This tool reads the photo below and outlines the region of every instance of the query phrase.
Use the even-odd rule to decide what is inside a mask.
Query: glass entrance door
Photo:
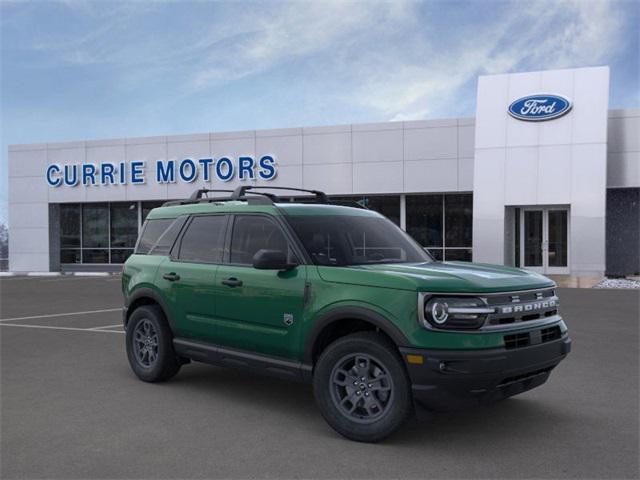
[[[550,208],[523,208],[520,217],[519,242],[520,264],[525,268],[542,273],[559,274],[569,274],[569,250],[568,243],[569,217],[567,208]]]

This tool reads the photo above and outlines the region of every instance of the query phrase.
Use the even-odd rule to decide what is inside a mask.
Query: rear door
[[[254,214],[234,215],[231,225],[230,246],[225,263],[218,267],[215,285],[216,295],[216,336],[222,345],[264,354],[292,358],[297,348],[303,316],[306,267],[302,264],[288,271],[258,270],[252,266],[253,255],[260,249],[280,250],[287,253],[289,260],[299,263],[291,237],[272,216]]]
[[[210,215],[195,215],[189,219],[180,238],[173,248],[170,256],[160,265],[157,283],[163,290],[169,306],[176,334],[180,337],[215,342],[217,338],[216,334],[215,313],[217,291],[215,287],[216,273],[223,258],[224,243],[229,216],[222,214],[212,214]]]

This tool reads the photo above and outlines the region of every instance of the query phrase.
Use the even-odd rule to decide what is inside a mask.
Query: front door
[[[555,274],[569,274],[569,247],[568,243],[569,221],[569,214],[568,209],[559,207],[550,207],[540,208],[530,207],[521,209],[519,229],[519,243],[520,265],[524,268],[542,273]]]
[[[291,246],[283,229],[275,220],[265,215],[235,215],[232,227],[228,260],[217,268],[215,285],[216,291],[216,339],[218,344],[265,354],[289,358],[294,357],[298,348],[300,328],[303,320],[306,267],[301,265],[286,271],[256,269],[252,265],[253,256],[260,249],[279,250],[290,254],[290,260],[294,260]]]

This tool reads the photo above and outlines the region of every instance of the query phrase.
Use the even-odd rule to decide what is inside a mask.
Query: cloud
[[[468,4],[436,2],[429,4],[408,1],[378,2],[326,2],[192,3],[188,13],[177,4],[156,2],[132,2],[106,3],[63,0],[60,5],[77,17],[76,27],[54,32],[41,32],[28,47],[47,54],[48,62],[84,68],[104,65],[113,77],[112,88],[132,91],[147,83],[160,81],[179,98],[201,94],[249,77],[284,72],[317,88],[331,90],[331,95],[356,109],[369,109],[376,118],[400,120],[459,114],[451,105],[458,103],[461,92],[480,74],[601,64],[624,45],[624,13],[614,1],[545,1],[502,3],[472,2]]]
[[[360,63],[361,75],[371,79],[356,92],[356,99],[361,104],[378,110],[391,120],[405,120],[456,114],[451,107],[461,89],[481,74],[501,73],[519,70],[543,70],[601,64],[623,45],[624,21],[622,14],[612,2],[516,2],[495,15],[495,20],[488,24],[459,28],[454,35],[462,40],[450,39],[444,55],[427,56],[421,61],[399,55],[387,55],[384,67],[385,75],[368,74],[372,60],[370,55]],[[429,52],[429,41],[418,37],[415,41],[424,43],[423,49]]]

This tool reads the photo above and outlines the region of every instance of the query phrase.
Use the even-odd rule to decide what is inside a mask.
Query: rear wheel
[[[180,363],[174,351],[172,341],[172,334],[162,311],[157,305],[145,305],[138,308],[132,313],[127,325],[126,336],[126,347],[128,360],[133,371],[141,380],[148,382],[157,382],[166,380],[177,374],[180,368]]]
[[[366,442],[375,442],[383,439],[399,428],[412,412],[412,405],[410,385],[405,369],[394,345],[383,336],[373,332],[362,332],[343,337],[328,346],[320,357],[316,365],[314,375],[314,394],[322,415],[332,428],[349,439]]]

